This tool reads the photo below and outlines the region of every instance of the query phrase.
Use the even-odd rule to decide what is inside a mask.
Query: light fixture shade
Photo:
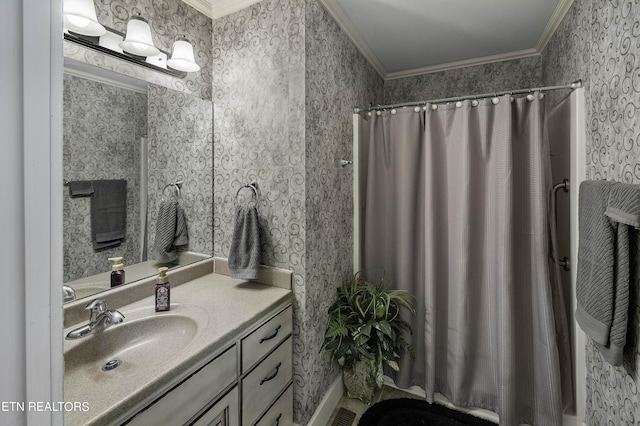
[[[106,29],[98,22],[95,7],[93,0],[64,0],[63,12],[64,16],[64,25],[67,30],[79,34],[90,36],[100,36],[106,33]]]
[[[172,49],[171,57],[167,62],[168,66],[176,70],[187,72],[195,72],[200,70],[200,66],[195,62],[193,48],[187,39],[183,37],[178,37],[174,43]]]
[[[127,22],[127,27],[125,40],[119,45],[125,52],[136,55],[145,57],[158,55],[160,52],[153,44],[150,27],[145,19],[139,16],[134,16]]]

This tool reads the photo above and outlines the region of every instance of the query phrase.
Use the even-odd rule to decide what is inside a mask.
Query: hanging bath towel
[[[92,182],[91,217],[93,244],[95,250],[116,246],[122,243],[126,235],[127,180],[97,180]],[[88,192],[87,188],[84,192]]]
[[[603,181],[585,181],[580,185],[579,204],[579,242],[576,296],[577,306],[575,317],[579,325],[594,342],[606,361],[615,366],[622,365],[624,348],[626,341],[628,317],[630,266],[629,226],[640,227],[640,186]]]
[[[236,206],[235,223],[228,260],[229,267],[232,278],[251,280],[258,278],[258,273],[260,262],[260,236],[257,210],[255,206]]]
[[[152,253],[154,259],[160,262],[174,262],[178,259],[177,247],[188,245],[187,229],[185,215],[181,206],[176,201],[163,201],[159,204],[154,247]]]

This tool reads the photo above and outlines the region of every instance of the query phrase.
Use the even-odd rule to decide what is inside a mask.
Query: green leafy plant
[[[411,345],[405,340],[404,331],[411,333],[411,326],[399,316],[402,307],[406,308],[410,313],[414,313],[412,298],[407,291],[387,289],[383,278],[379,284],[373,284],[364,280],[358,272],[351,282],[345,282],[338,290],[337,300],[329,307],[329,323],[325,334],[322,349],[328,350],[343,368],[349,368],[360,361],[366,362],[375,378],[377,387],[381,387],[383,383],[383,363],[395,371],[399,371],[398,361],[402,352],[406,350],[413,355]]]

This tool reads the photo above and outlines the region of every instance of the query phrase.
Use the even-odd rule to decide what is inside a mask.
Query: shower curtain
[[[410,320],[413,330],[410,340],[415,351],[415,360],[404,355],[396,382],[401,388],[417,385],[425,389],[428,402],[432,402],[436,391],[457,405],[484,408],[498,413],[501,425],[527,424],[545,426],[561,425],[563,405],[554,309],[561,306],[553,301],[553,273],[549,255],[550,241],[547,204],[551,186],[548,145],[544,136],[544,106],[538,94],[534,97],[513,99],[508,95],[491,99],[386,111],[371,116],[365,214],[363,269],[368,280],[376,281],[382,278],[393,287],[409,290],[416,298],[417,312]]]

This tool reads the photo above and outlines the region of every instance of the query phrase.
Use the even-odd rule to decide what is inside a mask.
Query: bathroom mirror
[[[159,266],[177,267],[210,257],[213,252],[212,202],[213,198],[212,102],[196,96],[65,58],[63,121],[63,173],[65,181],[63,200],[64,235],[63,240],[65,292],[72,288],[76,299],[90,296],[110,288],[111,257],[124,257],[125,284],[155,275]],[[154,248],[158,221],[167,220],[157,215],[160,201],[177,202],[184,212],[188,233],[188,244],[179,246],[176,259],[169,261],[166,255],[161,262]],[[101,185],[100,191],[112,191],[110,202],[120,203],[126,219],[123,229],[107,229],[116,233],[124,231],[123,238],[98,242],[92,227],[92,220],[97,224],[101,217],[100,200],[95,191]],[[118,181],[126,181],[125,190],[120,187],[120,193],[109,184]]]

